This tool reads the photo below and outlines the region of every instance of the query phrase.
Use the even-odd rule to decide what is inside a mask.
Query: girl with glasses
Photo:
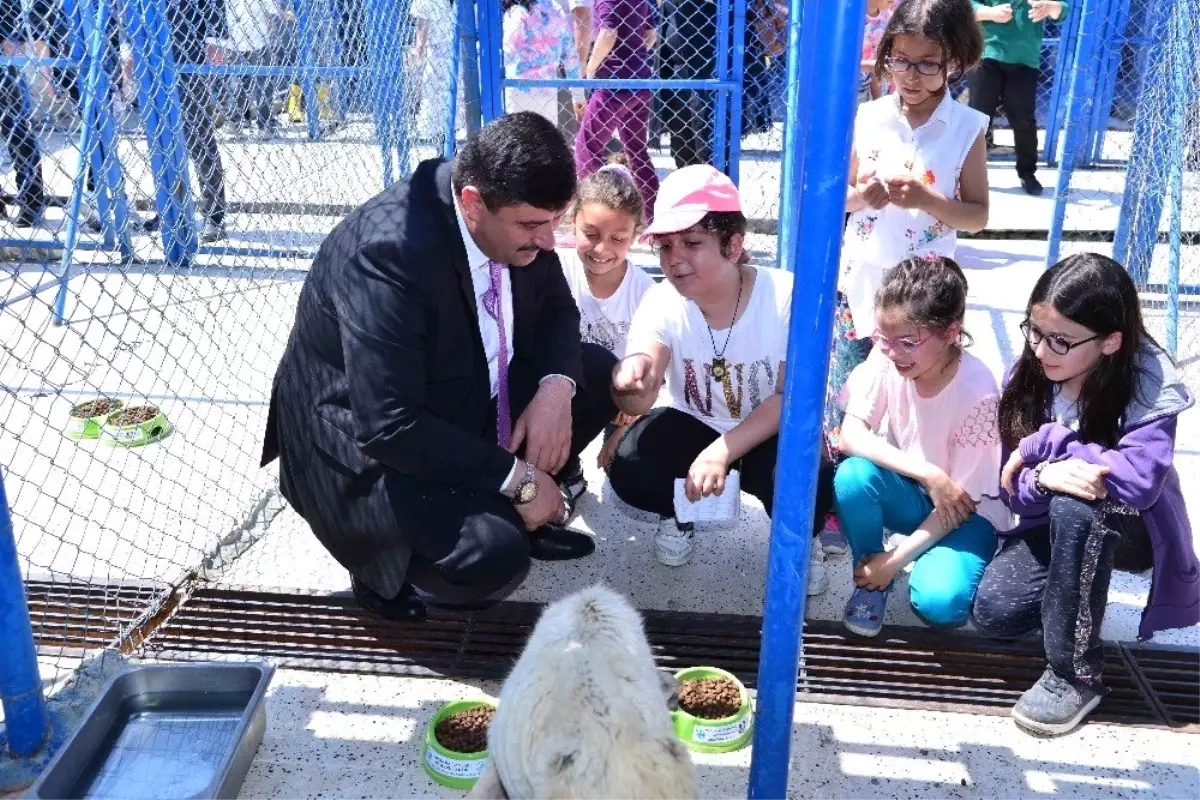
[[[875,74],[896,88],[893,93],[859,106],[856,116],[846,206],[849,216],[844,238],[825,428],[834,439],[841,416],[834,401],[849,372],[865,359],[875,327],[874,302],[886,270],[907,258],[954,257],[957,230],[977,232],[987,224],[988,198],[985,136],[987,117],[954,100],[947,91],[951,77],[973,68],[982,54],[982,36],[969,0],[905,0],[893,13],[876,51]]]
[[[854,589],[844,612],[844,625],[858,635],[875,636],[881,631],[892,581],[910,562],[909,595],[912,608],[926,624],[947,627],[965,624],[976,588],[995,549],[995,529],[1011,527],[1011,516],[999,496],[1000,443],[996,419],[999,391],[994,376],[980,360],[964,350],[967,282],[958,264],[946,257],[907,259],[889,271],[877,296],[874,331],[875,350],[849,377],[843,395],[845,414],[839,445],[846,458],[838,467],[834,479],[835,508],[854,555]],[[884,529],[905,535],[903,543],[887,553],[884,549]]]
[[[1173,461],[1178,416],[1195,402],[1171,359],[1144,329],[1135,285],[1122,265],[1095,253],[1070,256],[1041,275],[1031,295],[1022,329],[1027,344],[1010,374],[1000,401],[999,425],[1007,460],[1001,478],[1005,500],[1021,521],[1005,536],[981,583],[974,609],[975,624],[986,634],[1002,638],[1018,637],[1041,628],[1048,666],[1038,683],[1022,696],[1011,713],[1021,726],[1040,734],[1064,734],[1078,725],[1107,692],[1101,683],[1104,654],[1100,636],[1113,569],[1140,571],[1153,567],[1149,599],[1141,619],[1139,638],[1148,639],[1158,630],[1195,625],[1200,619],[1200,573],[1180,482]]]

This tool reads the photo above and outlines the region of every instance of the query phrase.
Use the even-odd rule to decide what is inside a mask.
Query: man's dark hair
[[[556,211],[565,208],[576,194],[576,175],[573,154],[562,134],[547,119],[534,112],[521,112],[501,117],[471,136],[454,159],[452,179],[456,192],[468,186],[476,187],[489,211],[524,203],[543,210]]]

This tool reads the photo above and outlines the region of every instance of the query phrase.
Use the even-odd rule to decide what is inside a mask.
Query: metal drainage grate
[[[58,582],[28,579],[25,586],[34,636],[39,654],[50,656],[81,656],[87,650],[112,646],[120,635],[153,604],[167,595],[170,587],[148,583],[112,584],[88,584],[77,582]]]
[[[258,657],[292,668],[483,679],[502,679],[518,656],[541,610],[540,604],[505,603],[475,615],[439,613],[420,626],[391,623],[360,611],[349,597],[272,594],[253,591],[207,588],[196,591],[142,646],[148,655],[175,660]],[[1040,646],[1035,642],[1004,644],[970,636],[913,628],[890,628],[877,640],[864,640],[847,634],[837,623],[806,622],[803,662],[797,688],[800,700],[1003,714],[1037,680],[1046,665]],[[1196,653],[1109,645],[1105,681],[1112,691],[1095,717],[1104,721],[1194,728],[1200,725],[1200,664]],[[761,621],[758,617],[649,611],[642,613],[659,665],[669,669],[703,664],[729,669],[753,689],[756,679]]]

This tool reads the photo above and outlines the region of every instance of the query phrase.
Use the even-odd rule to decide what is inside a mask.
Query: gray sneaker
[[[1101,695],[1086,684],[1071,682],[1061,677],[1048,667],[1037,683],[1022,695],[1012,710],[1012,716],[1018,725],[1031,732],[1044,735],[1059,735],[1067,733],[1079,725],[1086,715],[1100,703]]]

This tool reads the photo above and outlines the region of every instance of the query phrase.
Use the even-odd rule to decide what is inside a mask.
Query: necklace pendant
[[[719,382],[725,378],[728,372],[725,360],[724,358],[714,358],[711,367],[711,372],[714,379]]]

